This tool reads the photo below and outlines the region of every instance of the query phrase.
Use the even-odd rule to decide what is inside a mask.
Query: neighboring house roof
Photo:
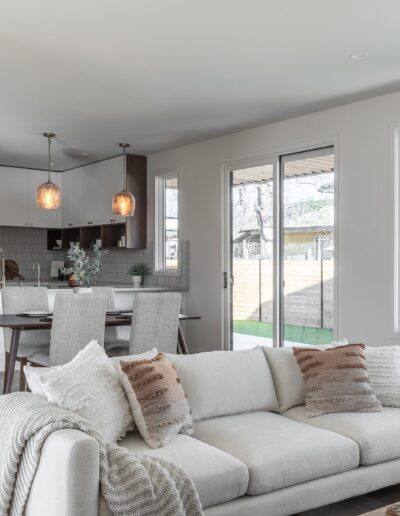
[[[310,226],[294,227],[284,228],[284,233],[289,234],[314,233],[329,233],[333,232],[333,225],[321,225],[319,226]],[[259,241],[260,237],[259,229],[247,229],[239,232],[239,236],[234,239],[234,242],[249,241]]]

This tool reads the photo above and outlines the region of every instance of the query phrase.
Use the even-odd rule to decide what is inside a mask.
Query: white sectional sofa
[[[179,435],[167,446],[152,451],[135,431],[118,444],[140,454],[155,455],[174,462],[186,471],[194,481],[207,516],[273,516],[293,514],[400,482],[400,408],[384,408],[380,413],[353,413],[331,414],[310,419],[305,416],[303,382],[300,371],[290,349],[255,348],[249,351],[204,353],[188,356],[170,355],[170,360],[174,363],[188,396],[194,420],[195,432],[193,436]],[[26,516],[106,516],[111,514],[99,493],[97,444],[93,439],[76,430],[60,430],[52,434],[45,442],[39,467],[33,483],[26,510]]]

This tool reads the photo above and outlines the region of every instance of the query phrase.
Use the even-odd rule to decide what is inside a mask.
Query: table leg
[[[19,342],[20,334],[20,329],[13,329],[12,332],[10,348],[9,363],[7,375],[5,384],[5,388],[3,394],[8,394],[11,392],[15,368],[17,354]]]
[[[182,354],[189,354],[189,352],[184,335],[182,329],[181,324],[179,324],[178,331],[178,347],[179,347]]]

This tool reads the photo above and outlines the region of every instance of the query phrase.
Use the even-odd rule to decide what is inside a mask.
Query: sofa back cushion
[[[184,389],[187,394],[194,422],[215,417],[260,410],[277,411],[278,405],[271,373],[264,355],[260,348],[255,348],[251,350],[239,351],[215,351],[189,355],[167,355],[169,360],[175,367]]]
[[[291,347],[284,348],[273,348],[263,346],[263,350],[267,359],[272,374],[279,407],[279,412],[282,413],[293,407],[300,405],[304,405],[305,401],[305,384],[301,370],[294,355]]]

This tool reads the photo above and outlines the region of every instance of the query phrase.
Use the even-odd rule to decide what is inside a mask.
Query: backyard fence
[[[304,259],[285,259],[283,264],[285,284],[284,289],[284,323],[319,328],[333,329],[333,293],[334,259],[318,259],[320,260]],[[258,259],[233,259],[233,272],[235,280],[233,291],[233,320],[250,320],[266,322],[273,322],[273,265],[272,260]]]

